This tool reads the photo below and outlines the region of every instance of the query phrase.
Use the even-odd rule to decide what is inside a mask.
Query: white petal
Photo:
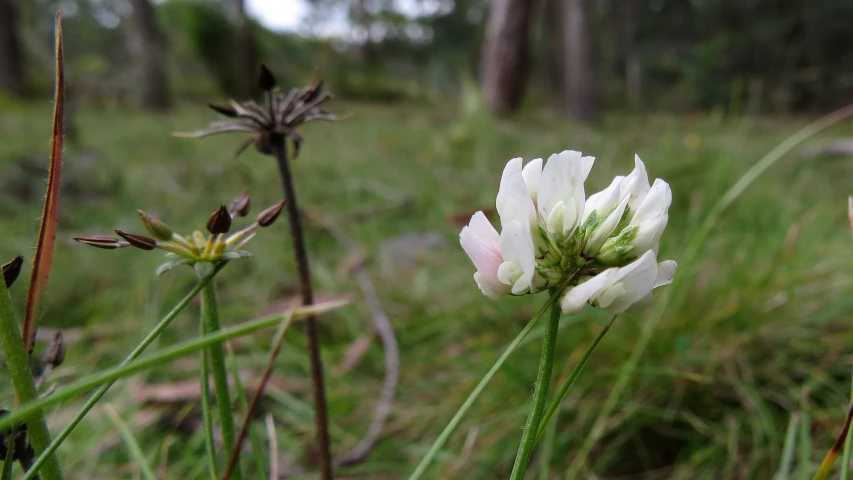
[[[493,284],[484,280],[483,276],[478,271],[473,276],[478,287],[485,296],[492,299],[496,299],[502,296],[507,295],[510,291],[510,287],[502,284],[500,284],[501,288],[499,290],[495,290]]]
[[[581,181],[585,182],[593,166],[595,159],[595,157],[590,156],[586,156],[581,158]]]
[[[585,307],[589,300],[608,287],[618,278],[618,268],[610,268],[592,278],[568,290],[561,300],[561,309],[564,314],[571,315],[580,313]]]
[[[517,221],[510,221],[504,228],[501,234],[500,251],[504,260],[517,264],[522,270],[524,274],[524,278],[528,286],[532,285],[532,281],[535,270],[535,254],[530,231],[528,227]]]
[[[501,213],[506,203],[507,192],[506,188],[509,180],[513,175],[522,171],[522,157],[517,157],[508,161],[505,167],[502,175],[499,189],[496,200],[496,208],[499,214]]]
[[[628,199],[624,198],[620,204],[605,218],[593,232],[592,236],[588,239],[584,248],[584,253],[589,257],[595,256],[618,225],[628,203]]]
[[[501,212],[499,212],[502,225],[505,229],[508,222],[517,221],[525,225],[532,229],[536,227],[537,223],[536,209],[535,208],[524,181],[523,175],[519,172],[511,176],[506,182],[503,190],[505,193],[505,203]]]
[[[629,217],[633,217],[634,213],[642,202],[650,189],[647,172],[644,164],[639,157],[635,154],[635,168],[628,176],[623,179],[620,190],[620,198],[629,197],[628,205],[630,210]]]
[[[655,251],[653,247],[657,246],[668,222],[668,215],[664,215],[647,221],[640,225],[636,235],[628,244],[635,246],[634,253],[639,255],[651,250]]]
[[[677,262],[670,260],[666,260],[658,264],[657,276],[654,284],[654,288],[670,284],[672,282],[677,266]]]
[[[631,224],[638,225],[647,220],[664,216],[668,214],[668,209],[672,202],[672,194],[671,189],[668,183],[661,179],[656,179],[653,185],[641,204],[639,204],[633,216]]]
[[[626,266],[619,269],[619,279],[614,283],[622,286],[618,297],[613,299],[608,305],[602,305],[607,311],[614,314],[623,312],[633,304],[647,296],[652,291],[657,275],[657,264],[655,256],[652,252],[648,252],[637,260]]]
[[[547,219],[552,209],[559,200],[559,193],[561,188],[563,188],[563,164],[557,154],[552,154],[548,159],[544,166],[542,171],[538,196],[538,211],[542,218]]]
[[[543,161],[540,157],[536,159],[532,160],[522,169],[522,173],[526,187],[532,200],[536,203],[538,194],[539,186],[542,173],[542,167]]]
[[[599,218],[618,204],[621,182],[625,177],[617,176],[608,187],[603,190],[592,195],[586,200],[583,213],[582,222],[585,222],[593,211],[597,212]]]

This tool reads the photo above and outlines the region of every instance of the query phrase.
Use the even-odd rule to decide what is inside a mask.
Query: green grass
[[[605,187],[613,175],[630,172],[633,152],[640,153],[651,175],[671,182],[674,199],[660,257],[678,260],[686,243],[712,205],[760,157],[806,123],[807,119],[722,119],[714,117],[617,116],[589,127],[568,123],[547,112],[530,112],[515,121],[491,121],[474,116],[464,120],[450,106],[370,106],[338,105],[355,117],[337,124],[313,124],[304,129],[305,146],[294,167],[302,208],[335,217],[369,255],[368,267],[400,339],[402,370],[397,402],[385,436],[367,463],[350,469],[353,478],[401,478],[411,470],[477,382],[546,298],[485,299],[472,281],[473,268],[459,246],[457,217],[493,207],[502,165],[512,156],[537,157],[571,147],[598,157],[587,185],[587,195]],[[853,249],[845,211],[853,165],[845,159],[806,155],[798,148],[765,174],[726,212],[702,248],[694,276],[677,281],[669,306],[586,467],[600,476],[638,478],[771,478],[789,451],[791,479],[814,469],[833,440],[848,401],[853,333],[849,327],[853,310]],[[158,252],[96,250],[69,241],[71,236],[110,232],[114,227],[142,233],[135,210],[143,208],[181,231],[200,227],[217,206],[249,189],[257,212],[281,197],[274,161],[250,150],[235,160],[232,154],[242,136],[190,140],[169,137],[169,131],[196,129],[215,117],[200,107],[186,106],[166,117],[112,108],[81,108],[76,119],[78,137],[67,145],[56,257],[42,324],[78,333],[53,381],[62,384],[117,362],[195,282],[190,268],[177,269],[157,279],[152,272],[163,259]],[[370,328],[370,315],[352,276],[338,271],[348,254],[316,222],[306,232],[318,292],[354,296],[356,306],[322,317],[321,326],[336,450],[355,445],[365,429],[382,380],[382,352],[377,340],[355,369],[343,374],[338,367],[351,343]],[[536,375],[541,326],[537,326],[467,415],[425,478],[507,478]],[[48,149],[50,105],[8,107],[0,117],[0,261],[33,252]],[[644,315],[625,315],[609,331],[557,414],[557,428],[543,437],[550,464],[534,455],[530,478],[560,478],[584,440],[643,327]],[[299,285],[289,249],[286,222],[280,221],[249,244],[255,258],[234,262],[219,276],[220,316],[224,327],[258,316],[277,300],[295,294]],[[117,384],[106,397],[136,436],[139,448],[159,478],[202,478],[203,432],[186,433],[175,425],[139,426],[144,407],[134,395],[143,383],[196,380],[197,364],[189,361]],[[265,407],[275,416],[281,457],[303,459],[313,428],[304,337],[295,329],[283,350],[276,375],[288,388],[273,388]],[[96,409],[59,450],[64,470],[84,478],[117,478],[140,471],[106,411]],[[578,318],[564,318],[558,339],[556,372],[565,375],[610,317],[603,311],[589,310]],[[234,345],[240,367],[261,370],[269,344],[268,333]],[[445,241],[439,248],[411,253],[382,248],[393,237],[434,233]],[[161,347],[197,334],[195,304],[165,332]],[[51,412],[47,419],[55,432],[76,410],[79,402]],[[793,415],[798,419],[795,448],[784,440]],[[25,277],[12,290],[16,305],[23,306]],[[477,434],[469,457],[460,458],[470,432]],[[849,122],[822,136],[851,135]]]

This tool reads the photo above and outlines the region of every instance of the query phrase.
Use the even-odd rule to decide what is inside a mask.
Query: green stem
[[[32,480],[53,452],[58,448],[88,413],[100,400],[113,384],[115,380],[105,383],[93,394],[89,398],[74,418],[56,437],[47,448],[44,453],[39,456],[23,480]],[[213,278],[203,279],[162,319],[122,362],[119,366],[125,366],[140,356],[144,351],[177,316],[180,312],[184,310],[201,290]],[[217,268],[214,275],[226,264],[222,263]]]
[[[532,401],[524,428],[515,463],[509,480],[522,480],[528,465],[538,437],[537,434],[544,409],[553,366],[554,354],[561,310],[558,302],[554,302],[551,308],[550,315],[545,327],[540,363]]]
[[[228,383],[228,374],[222,344],[214,344],[206,351],[210,362],[209,366],[213,374],[214,388],[225,452],[231,452],[234,445],[234,423]],[[201,316],[203,327],[203,334],[217,333],[221,329],[219,320],[215,289],[215,284],[212,280],[202,289]],[[237,480],[241,479],[239,469],[235,469],[233,477]]]
[[[593,352],[615,321],[618,315],[614,315],[583,354],[581,358],[575,366],[567,379],[561,387],[542,419],[538,428],[536,437],[537,442],[542,435],[545,429],[550,420],[557,410],[574,382],[578,376]]]
[[[37,400],[39,395],[35,385],[26,348],[21,339],[22,337],[11,304],[11,299],[4,281],[0,281],[0,347],[5,355],[6,363],[17,398],[22,403]],[[25,419],[29,441],[37,454],[44,453],[52,441],[42,412],[37,412]],[[51,454],[46,459],[42,473],[44,480],[58,480],[63,478],[58,461],[55,456]]]
[[[210,361],[208,352],[209,347],[200,351],[200,382],[201,392],[200,401],[202,412],[203,428],[208,467],[211,479],[218,478],[213,422],[213,409],[211,405],[211,395],[209,383],[209,369]],[[202,323],[201,334],[204,336],[206,328]]]

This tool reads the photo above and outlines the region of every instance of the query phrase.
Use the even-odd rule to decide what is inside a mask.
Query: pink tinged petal
[[[518,282],[513,287],[513,293],[524,286],[531,287],[533,276],[535,272],[535,256],[530,230],[520,222],[512,221],[505,225],[501,234],[500,251],[505,261],[514,263],[520,267],[523,273],[524,283],[520,288]]]
[[[502,211],[500,212],[501,224],[505,228],[507,223],[517,221],[528,226],[531,230],[536,227],[537,223],[536,209],[526,187],[523,176],[520,172],[511,176],[506,182],[504,190],[506,194],[506,201]]]
[[[511,290],[510,287],[501,283],[499,289],[494,288],[496,285],[485,280],[483,276],[478,272],[476,272],[473,277],[481,292],[487,297],[492,299],[496,299],[509,294]]]
[[[482,285],[486,285],[491,291],[498,292],[506,288],[497,278],[498,268],[504,260],[500,252],[500,236],[482,212],[476,212],[467,226],[463,228],[460,234],[460,244],[468,255],[477,269],[475,279],[485,294],[485,290]]]
[[[612,268],[604,271],[592,278],[568,290],[561,300],[560,306],[564,314],[569,315],[574,315],[579,313],[585,308],[589,301],[603,290],[612,285],[614,281],[618,279],[618,268]]]
[[[522,170],[522,175],[529,194],[532,200],[536,203],[538,194],[541,176],[542,176],[542,168],[543,162],[542,158],[532,159],[527,165],[525,165]]]
[[[521,173],[522,159],[521,157],[517,157],[508,161],[505,167],[502,175],[498,194],[496,200],[496,208],[499,214],[501,213],[507,202],[507,192],[506,188],[510,178],[517,173]]]

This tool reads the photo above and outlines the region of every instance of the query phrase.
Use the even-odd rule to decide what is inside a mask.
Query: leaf
[[[56,69],[53,126],[52,132],[50,162],[48,177],[48,183],[44,206],[28,292],[23,325],[22,338],[27,350],[30,354],[36,327],[36,317],[41,298],[47,287],[55,246],[63,141],[64,95],[63,40],[61,22],[57,16],[55,37],[56,49]]]

